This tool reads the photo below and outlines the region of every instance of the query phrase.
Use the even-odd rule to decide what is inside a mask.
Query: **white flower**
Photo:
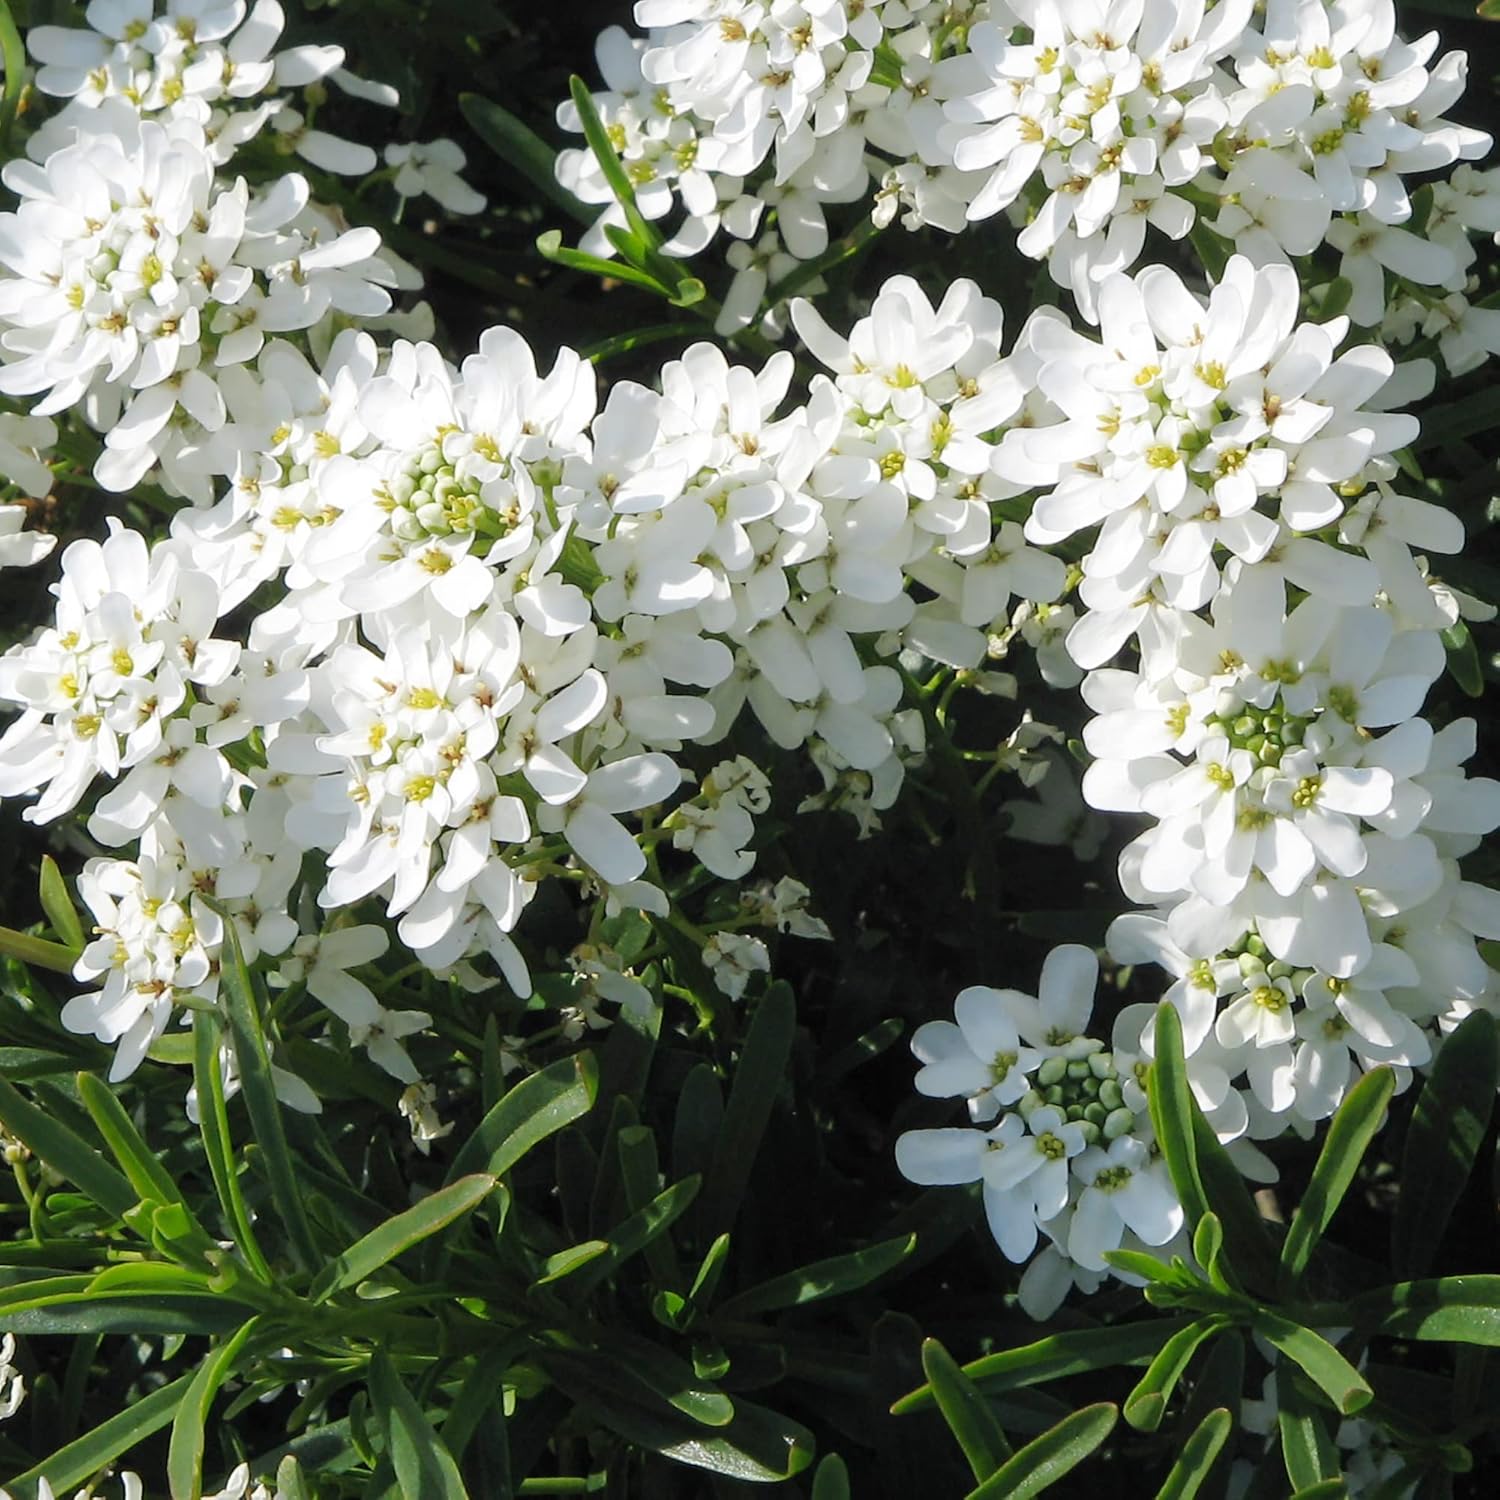
[[[1128,1229],[1147,1245],[1162,1245],[1179,1233],[1184,1225],[1184,1212],[1174,1193],[1163,1160],[1153,1159],[1147,1146],[1134,1136],[1123,1136],[1111,1142],[1107,1148],[1089,1147],[1071,1162],[1073,1175],[1085,1186],[1074,1207],[1067,1242],[1068,1256],[1089,1270],[1105,1270],[1104,1252],[1119,1248],[1122,1236]]]
[[[720,990],[732,999],[742,999],[751,976],[755,973],[770,973],[770,958],[768,950],[763,940],[742,934],[719,932],[710,937],[702,950],[703,961]]]
[[[455,141],[443,138],[427,143],[389,144],[384,152],[387,165],[398,168],[393,185],[404,199],[425,193],[453,213],[464,215],[477,214],[483,210],[487,200],[459,177],[466,165],[465,154]]]
[[[27,506],[16,504],[0,504],[0,568],[32,565],[49,555],[56,544],[56,537],[24,529],[29,516]]]

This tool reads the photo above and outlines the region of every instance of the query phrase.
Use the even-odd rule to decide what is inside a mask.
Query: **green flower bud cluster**
[[[1090,1145],[1113,1140],[1133,1130],[1136,1116],[1124,1103],[1122,1085],[1112,1056],[1097,1039],[1080,1039],[1091,1048],[1085,1055],[1052,1056],[1043,1061],[1034,1075],[1034,1086],[1016,1105],[1024,1117],[1047,1105],[1059,1110],[1068,1121],[1080,1124]],[[1076,1044],[1066,1050],[1071,1054],[1081,1050]]]
[[[1234,718],[1218,717],[1209,720],[1210,725],[1218,728],[1226,737],[1233,748],[1247,750],[1262,766],[1279,767],[1283,753],[1302,744],[1309,724],[1308,719],[1286,714],[1279,704],[1264,711],[1248,707]]]
[[[496,538],[506,535],[511,522],[482,498],[480,481],[470,477],[460,477],[437,443],[429,443],[411,456],[402,469],[386,486],[392,512],[392,531],[403,540],[413,542],[455,534],[474,534]]]

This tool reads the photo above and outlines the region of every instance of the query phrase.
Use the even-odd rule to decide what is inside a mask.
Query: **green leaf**
[[[0,1118],[10,1133],[26,1144],[45,1164],[79,1189],[114,1218],[121,1218],[139,1201],[129,1182],[95,1150],[65,1125],[23,1097],[10,1083],[0,1078]]]
[[[1290,1372],[1283,1372],[1277,1380],[1278,1424],[1283,1460],[1292,1490],[1299,1491],[1328,1479],[1335,1479],[1340,1475],[1339,1454],[1324,1413],[1300,1387]]]
[[[551,229],[538,236],[536,242],[537,251],[548,261],[566,268],[590,274],[599,278],[636,286],[662,297],[671,297],[671,289],[655,277],[623,261],[610,260],[564,246],[560,232]]]
[[[49,853],[42,858],[39,885],[40,903],[54,931],[63,944],[76,955],[81,954],[86,944],[84,928],[59,867]]]
[[[1260,1214],[1240,1172],[1190,1094],[1189,1105],[1192,1118],[1194,1149],[1200,1178],[1210,1208],[1220,1222],[1225,1237],[1221,1257],[1245,1286],[1269,1292],[1275,1285],[1276,1252],[1264,1219]]]
[[[474,1174],[443,1187],[367,1234],[322,1269],[312,1284],[308,1297],[316,1305],[341,1291],[353,1287],[384,1265],[473,1210],[496,1188],[499,1179],[487,1174]]]
[[[1080,1408],[1017,1452],[987,1480],[972,1491],[968,1500],[1027,1500],[1041,1493],[1073,1469],[1101,1445],[1114,1429],[1119,1415],[1118,1409],[1109,1402]]]
[[[1371,1387],[1349,1361],[1332,1345],[1315,1332],[1266,1309],[1257,1309],[1252,1318],[1253,1327],[1279,1351],[1303,1370],[1312,1382],[1322,1389],[1342,1415],[1351,1416],[1363,1408],[1374,1397]]]
[[[734,1402],[713,1384],[705,1382],[687,1362],[651,1341],[619,1329],[598,1336],[599,1357],[629,1372],[655,1395],[699,1424],[713,1428],[723,1428],[734,1419],[736,1408]]]
[[[988,1480],[1014,1452],[989,1404],[938,1340],[929,1338],[922,1345],[923,1370],[936,1397],[939,1409],[963,1452],[976,1481]]]
[[[580,351],[582,357],[597,365],[652,344],[678,339],[688,341],[698,337],[699,326],[674,322],[646,326],[596,341],[583,347]]]
[[[1356,1174],[1360,1161],[1381,1125],[1395,1086],[1395,1075],[1389,1067],[1378,1067],[1365,1074],[1347,1095],[1328,1125],[1323,1146],[1281,1248],[1279,1284],[1288,1296],[1298,1287],[1314,1250]]]
[[[815,1449],[812,1435],[799,1424],[744,1400],[735,1400],[735,1418],[726,1426],[707,1429],[676,1410],[649,1388],[630,1380],[626,1370],[601,1368],[598,1360],[549,1350],[542,1360],[561,1388],[591,1417],[629,1442],[685,1464],[744,1481],[774,1482],[792,1477],[812,1464]]]
[[[170,1423],[193,1378],[187,1374],[143,1396],[80,1438],[70,1442],[27,1471],[7,1481],[7,1490],[18,1500],[34,1500],[39,1482],[44,1476],[59,1494],[93,1477],[120,1456]]]
[[[917,1236],[913,1234],[877,1243],[861,1250],[823,1260],[774,1278],[726,1300],[719,1311],[726,1317],[746,1318],[770,1311],[799,1306],[831,1296],[840,1295],[869,1285],[901,1264],[916,1248]]]
[[[70,975],[77,960],[77,953],[69,947],[23,933],[5,926],[0,926],[0,955],[8,955],[30,966]]]
[[[1050,1382],[1074,1374],[1121,1365],[1148,1363],[1168,1340],[1195,1320],[1188,1316],[1152,1318],[1129,1324],[1093,1328],[1052,1335],[1027,1345],[986,1356],[963,1366],[964,1373],[983,1391],[994,1394],[1021,1387]],[[935,1400],[931,1385],[925,1385],[894,1402],[890,1410],[897,1415],[930,1407]]]
[[[0,100],[0,149],[8,148],[11,130],[16,118],[28,71],[25,48],[7,0],[0,0],[0,53],[3,57],[4,87]]]
[[[277,1213],[285,1227],[292,1255],[301,1270],[312,1271],[322,1260],[313,1238],[297,1170],[291,1158],[271,1071],[270,1058],[253,981],[245,962],[233,916],[213,898],[201,898],[222,919],[221,990],[243,1093],[256,1143],[261,1151]]]
[[[606,1240],[590,1240],[564,1249],[546,1257],[542,1264],[543,1274],[532,1284],[536,1287],[549,1285],[572,1276],[586,1266],[609,1253],[610,1245]]]
[[[387,1351],[377,1348],[371,1362],[369,1388],[373,1407],[385,1431],[387,1456],[392,1464],[400,1495],[428,1500],[469,1500],[456,1462],[402,1382]]]
[[[585,138],[598,163],[608,185],[623,211],[629,229],[650,252],[658,249],[662,241],[659,232],[642,217],[637,204],[633,187],[617,152],[598,113],[590,91],[582,79],[575,75],[569,79],[570,95],[579,115]]]
[[[597,1066],[592,1052],[580,1051],[518,1082],[489,1110],[454,1159],[448,1173],[449,1184],[465,1174],[482,1171],[496,1177],[502,1176],[544,1139],[589,1112],[597,1092]]]
[[[1325,321],[1336,317],[1347,311],[1353,295],[1352,281],[1340,275],[1328,284],[1318,311],[1319,321]]]
[[[1446,652],[1447,667],[1450,674],[1468,697],[1480,698],[1484,691],[1483,669],[1477,646],[1466,622],[1459,620],[1456,624],[1445,629],[1441,633]]]
[[[143,1139],[113,1092],[93,1074],[78,1073],[75,1080],[80,1097],[99,1131],[140,1199],[178,1205],[187,1213],[187,1204],[178,1186]],[[192,1220],[199,1237],[206,1240],[203,1230]]]
[[[1234,1420],[1227,1409],[1220,1407],[1209,1412],[1186,1441],[1155,1500],[1193,1500],[1211,1471],[1234,1425]]]
[[[513,169],[547,199],[579,223],[589,227],[598,213],[585,205],[558,181],[555,170],[556,152],[515,115],[491,100],[475,93],[461,93],[458,97],[459,109],[470,126],[505,166]]]
[[[577,1297],[586,1296],[628,1259],[645,1248],[666,1231],[686,1210],[698,1194],[701,1180],[695,1177],[675,1184],[660,1193],[642,1208],[608,1231],[606,1237],[607,1251],[592,1263],[586,1275],[575,1279],[574,1286]]]
[[[1191,1231],[1208,1208],[1197,1160],[1192,1110],[1193,1104],[1184,1056],[1180,1017],[1171,1002],[1163,1001],[1157,1006],[1154,1043],[1155,1055],[1148,1079],[1148,1104],[1156,1137]]]
[[[1345,1500],[1349,1492],[1347,1486],[1342,1478],[1325,1480],[1296,1491],[1291,1500]],[[1401,1494],[1410,1494],[1411,1490],[1403,1485]]]
[[[40,1297],[27,1305],[7,1309],[5,1327],[18,1335],[78,1336],[112,1334],[161,1337],[213,1335],[227,1332],[240,1324],[253,1309],[220,1293],[168,1294],[151,1291],[125,1293],[81,1293]]]
[[[219,1022],[207,1012],[196,1012],[193,1018],[194,1076],[200,1118],[199,1123],[205,1154],[225,1218],[235,1237],[239,1251],[257,1278],[268,1286],[273,1280],[272,1272],[259,1246],[251,1216],[239,1185],[239,1163],[232,1144],[219,1059],[221,1032]]]
[[[1210,1317],[1198,1320],[1175,1334],[1163,1345],[1125,1401],[1123,1413],[1128,1424],[1140,1431],[1155,1431],[1160,1424],[1168,1401],[1200,1345],[1224,1326],[1222,1318]]]
[[[246,1322],[227,1340],[206,1357],[193,1377],[173,1419],[168,1453],[167,1474],[172,1500],[199,1500],[202,1492],[202,1464],[204,1453],[204,1428],[213,1400],[257,1326],[258,1319],[252,1318]]]
[[[732,1228],[767,1124],[785,1077],[796,1027],[796,1008],[792,990],[785,982],[773,982],[756,1008],[735,1073],[707,1182],[699,1223],[705,1239]]]
[[[1491,1118],[1500,1072],[1496,1024],[1490,1013],[1480,1010],[1471,1013],[1443,1043],[1418,1097],[1408,1129],[1399,1180],[1400,1188],[1392,1229],[1392,1269],[1402,1277],[1419,1277],[1430,1269],[1452,1213],[1467,1182]]]
[[[852,1500],[847,1466],[839,1455],[830,1453],[820,1460],[814,1473],[811,1490],[811,1500]]]
[[[1349,1317],[1362,1332],[1428,1341],[1444,1341],[1495,1347],[1500,1345],[1500,1275],[1472,1275],[1406,1282],[1362,1294],[1348,1304]]]

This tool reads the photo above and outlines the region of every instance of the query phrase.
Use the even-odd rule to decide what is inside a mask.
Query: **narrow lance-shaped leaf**
[[[286,1230],[292,1254],[301,1269],[310,1271],[320,1260],[304,1204],[303,1193],[286,1138],[254,985],[243,954],[233,916],[217,900],[202,898],[220,918],[224,929],[221,950],[221,987],[242,1088],[256,1143],[262,1154],[277,1212]]]
[[[67,946],[23,933],[8,927],[0,926],[0,955],[8,955],[32,967],[46,969],[58,973],[71,974],[77,960],[77,953]]]
[[[469,1500],[456,1462],[405,1386],[385,1349],[378,1349],[372,1360],[369,1386],[372,1402],[386,1432],[386,1451],[395,1473],[399,1495],[431,1500]]]
[[[1080,1409],[1019,1450],[986,1481],[972,1491],[969,1500],[1027,1500],[1043,1492],[1082,1462],[1103,1443],[1115,1427],[1119,1413],[1113,1404],[1101,1403]]]
[[[1394,1073],[1387,1066],[1370,1071],[1351,1089],[1330,1122],[1319,1157],[1283,1243],[1280,1262],[1280,1284],[1287,1295],[1296,1289],[1314,1250],[1355,1175],[1361,1159],[1381,1125],[1395,1085]]]
[[[1074,1374],[1121,1365],[1147,1363],[1169,1339],[1196,1320],[1189,1317],[1155,1317],[1135,1323],[1087,1329],[1048,1336],[1024,1346],[981,1358],[964,1365],[964,1373],[983,1391],[994,1393],[1052,1381]],[[894,1402],[890,1411],[898,1415],[932,1406],[935,1398],[930,1385],[925,1385]]]
[[[1349,1317],[1361,1331],[1404,1338],[1500,1347],[1500,1275],[1463,1275],[1401,1283],[1357,1296],[1345,1305]]]
[[[1202,1319],[1173,1335],[1162,1347],[1128,1397],[1123,1408],[1126,1421],[1140,1431],[1155,1431],[1160,1424],[1168,1401],[1200,1345],[1223,1326],[1223,1320],[1211,1317]]]
[[[623,1263],[651,1243],[681,1217],[698,1194],[701,1180],[695,1177],[673,1185],[666,1189],[638,1211],[607,1232],[607,1251],[592,1264],[583,1275],[573,1278],[577,1296],[585,1296],[601,1283]]]
[[[1195,1429],[1184,1445],[1155,1500],[1193,1500],[1211,1471],[1234,1425],[1234,1420],[1227,1409],[1221,1407],[1210,1411]]]
[[[1012,1454],[1012,1449],[989,1403],[963,1372],[943,1345],[935,1339],[926,1339],[922,1347],[923,1368],[943,1416],[963,1452],[976,1481],[989,1479]]]
[[[43,910],[61,942],[76,955],[81,954],[86,944],[84,928],[59,867],[50,854],[43,856],[39,882],[39,895]]]
[[[1157,1007],[1154,1038],[1154,1059],[1148,1079],[1148,1100],[1151,1118],[1162,1154],[1186,1215],[1189,1230],[1194,1229],[1208,1206],[1198,1168],[1192,1118],[1192,1100],[1184,1055],[1180,1017],[1171,1002],[1163,1001]]]
[[[1500,1054],[1494,1017],[1479,1009],[1468,1016],[1444,1042],[1421,1089],[1408,1129],[1399,1181],[1400,1189],[1392,1229],[1392,1267],[1398,1275],[1417,1278],[1429,1270],[1450,1218],[1470,1174],[1492,1114],[1500,1071],[1496,1064]]]
[[[584,1051],[564,1059],[517,1083],[489,1110],[454,1158],[447,1177],[450,1183],[469,1173],[483,1171],[495,1177],[503,1176],[538,1143],[589,1111],[595,1099],[598,1071],[592,1053]]]
[[[734,1077],[705,1190],[699,1225],[707,1238],[732,1227],[759,1147],[786,1073],[796,1026],[796,1006],[790,986],[780,982],[771,985],[756,1009]]]
[[[86,1434],[60,1448],[34,1467],[7,1481],[6,1487],[15,1500],[34,1500],[40,1480],[45,1477],[57,1493],[61,1494],[102,1471],[108,1464],[168,1425],[193,1378],[185,1375],[143,1396]]]
[[[1293,1490],[1299,1492],[1326,1479],[1336,1479],[1340,1472],[1339,1456],[1325,1413],[1299,1385],[1290,1372],[1285,1372],[1277,1378],[1278,1431],[1286,1474]]]
[[[1267,1309],[1260,1309],[1253,1315],[1253,1328],[1287,1358],[1299,1366],[1313,1383],[1321,1388],[1342,1415],[1349,1416],[1363,1408],[1373,1397],[1372,1389],[1355,1367],[1330,1343],[1318,1334]]]
[[[591,93],[584,81],[575,75],[569,81],[571,98],[578,112],[585,137],[611,190],[624,213],[629,230],[637,238],[648,253],[655,251],[661,244],[661,235],[642,216],[637,204],[633,185],[600,117]]]
[[[199,1126],[209,1166],[224,1214],[234,1233],[237,1245],[253,1273],[267,1285],[274,1278],[254,1232],[251,1216],[239,1184],[238,1165],[229,1130],[227,1107],[219,1065],[220,1027],[217,1018],[200,1011],[193,1017],[194,1077],[199,1116]]]
[[[399,1213],[355,1243],[321,1270],[308,1293],[313,1304],[322,1303],[338,1292],[358,1284],[387,1263],[471,1211],[495,1189],[499,1179],[487,1174],[475,1174],[446,1186]]]
[[[581,224],[590,226],[598,215],[558,182],[555,169],[556,153],[519,118],[492,100],[474,93],[461,93],[458,97],[459,108],[467,122],[503,163],[511,167],[555,205]]]
[[[39,1158],[115,1218],[121,1218],[139,1199],[126,1178],[114,1169],[101,1155],[66,1126],[20,1094],[10,1083],[0,1078],[0,1119],[13,1136],[25,1143]]]
[[[93,1074],[79,1073],[75,1079],[79,1095],[98,1129],[141,1199],[179,1205],[187,1213],[186,1201],[177,1185],[148,1146],[113,1092]],[[192,1219],[200,1237],[207,1238]]]
[[[812,1484],[811,1500],[852,1500],[847,1465],[838,1454],[830,1453],[820,1460],[814,1473]]]
[[[744,1318],[783,1308],[799,1306],[830,1296],[840,1295],[867,1286],[900,1265],[916,1248],[917,1236],[913,1234],[871,1245],[861,1250],[819,1261],[761,1284],[726,1300],[719,1311],[726,1317]]]
[[[172,1500],[199,1500],[202,1493],[202,1466],[205,1444],[204,1428],[213,1400],[257,1326],[257,1319],[251,1318],[233,1335],[206,1357],[195,1374],[173,1418],[168,1454],[167,1473]]]

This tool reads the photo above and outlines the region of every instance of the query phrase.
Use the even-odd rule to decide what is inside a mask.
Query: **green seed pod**
[[[1086,1120],[1080,1123],[1080,1130],[1086,1142],[1089,1146],[1097,1145],[1101,1137],[1101,1131],[1099,1126]]]
[[[1123,1102],[1123,1093],[1118,1081],[1111,1079],[1101,1083],[1097,1101],[1111,1111],[1121,1108]]]
[[[1106,1051],[1102,1051],[1092,1055],[1089,1060],[1090,1068],[1094,1078],[1102,1080],[1116,1076],[1112,1054]]]
[[[1102,1129],[1105,1139],[1112,1141],[1130,1132],[1134,1124],[1134,1116],[1131,1110],[1122,1107],[1110,1112],[1103,1125]]]
[[[1110,1112],[1101,1103],[1095,1102],[1085,1107],[1082,1111],[1082,1116],[1084,1120],[1097,1126],[1103,1126]]]
[[[1079,1080],[1090,1076],[1090,1069],[1087,1060],[1082,1059],[1066,1063],[1066,1070],[1068,1078],[1075,1080]]]

